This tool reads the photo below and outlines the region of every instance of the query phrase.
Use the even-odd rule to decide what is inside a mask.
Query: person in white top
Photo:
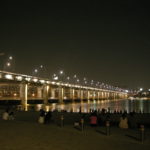
[[[2,119],[4,120],[8,120],[9,118],[9,114],[7,110],[2,114]]]
[[[124,113],[120,119],[119,126],[119,127],[124,129],[128,129],[128,119],[125,113]]]

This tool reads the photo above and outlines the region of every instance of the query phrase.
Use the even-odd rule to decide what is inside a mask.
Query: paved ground
[[[13,121],[4,121],[0,119],[0,150],[101,150],[99,149],[108,150],[125,150],[129,149],[142,150],[148,150],[150,147],[150,129],[146,129],[146,138],[143,144],[139,141],[140,133],[139,129],[133,130],[129,129],[125,130],[120,129],[117,127],[111,127],[111,136],[106,136],[105,127],[101,127],[93,128],[89,126],[86,126],[84,132],[74,128],[73,125],[66,125],[62,128],[56,124],[52,123],[53,124],[43,125],[39,124],[35,121],[28,120],[26,117],[21,119],[17,119]]]

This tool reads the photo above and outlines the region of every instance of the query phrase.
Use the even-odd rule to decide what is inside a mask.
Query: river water
[[[80,110],[84,113],[89,113],[91,109],[92,110],[102,110],[100,109],[105,108],[107,111],[108,109],[112,112],[117,111],[122,111],[126,110],[128,113],[133,111],[138,112],[150,113],[150,100],[139,99],[133,100],[126,99],[122,100],[108,100],[94,101],[78,103],[59,104],[55,103],[51,104],[48,106],[46,106],[46,110],[52,110],[50,111],[59,110],[57,111],[66,110],[68,112],[79,112]],[[41,109],[42,108],[42,104],[37,104],[35,107],[35,108],[37,111]]]

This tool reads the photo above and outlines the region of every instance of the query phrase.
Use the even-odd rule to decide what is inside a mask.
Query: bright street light
[[[61,70],[59,73],[62,75],[64,72]]]
[[[78,84],[80,81],[78,78],[77,80]]]
[[[9,60],[12,60],[14,58],[11,56],[9,56]]]
[[[84,76],[83,80],[86,81],[86,78]]]
[[[54,76],[53,80],[54,78],[54,80],[58,80],[58,76]]]
[[[43,65],[40,65],[40,68],[43,68]]]
[[[6,65],[8,66],[6,67],[10,67],[11,65],[12,64],[8,62]]]
[[[76,73],[73,77],[73,78],[77,78],[77,77]]]
[[[37,73],[38,71],[38,69],[35,69],[34,72]]]
[[[143,91],[143,88],[140,88],[140,91]]]

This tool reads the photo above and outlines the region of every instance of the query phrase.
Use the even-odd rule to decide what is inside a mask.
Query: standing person
[[[92,127],[97,126],[97,114],[96,113],[92,113],[91,117],[90,118],[90,124]]]
[[[40,111],[40,115],[38,121],[38,123],[43,124],[45,121],[45,112],[42,108]]]
[[[123,113],[120,119],[119,126],[120,128],[127,129],[128,127],[128,119],[125,113]]]
[[[45,116],[45,124],[51,123],[50,122],[52,116],[51,111],[48,111],[46,115]]]

